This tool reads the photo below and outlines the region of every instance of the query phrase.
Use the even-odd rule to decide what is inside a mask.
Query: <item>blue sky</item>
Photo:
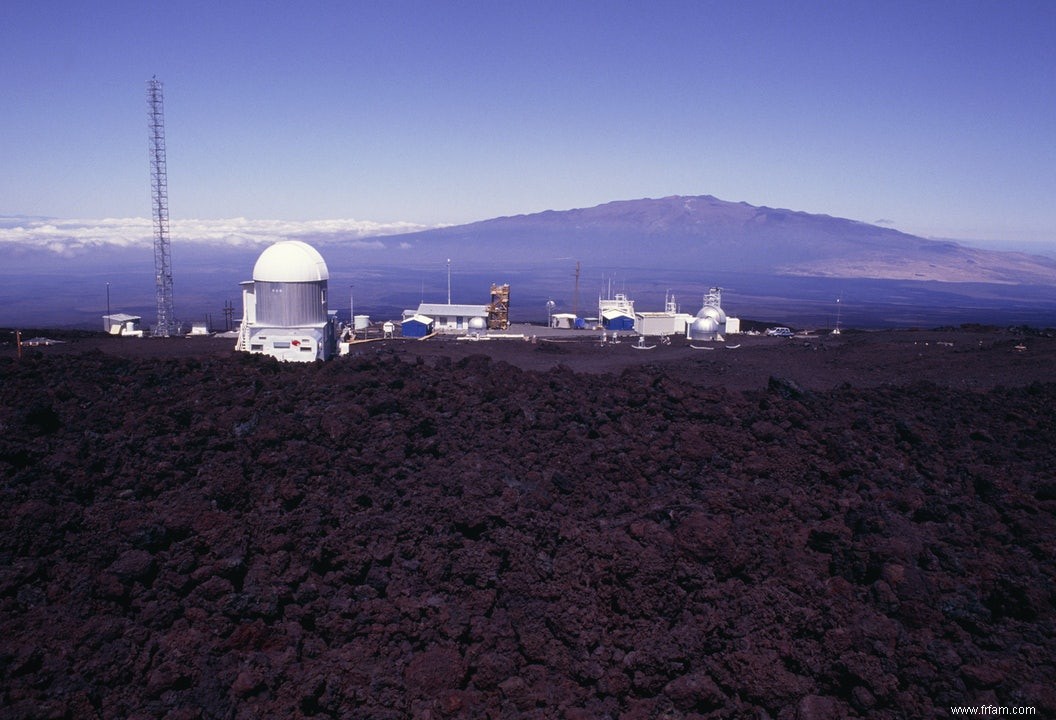
[[[948,2],[501,2],[61,2],[13,0],[0,5],[0,159],[0,214],[65,218],[150,217],[146,82],[155,74],[165,85],[170,207],[172,220],[240,218],[309,221],[348,218],[386,223],[459,223],[503,215],[590,206],[611,200],[697,194],[877,222],[927,236],[982,240],[994,247],[1056,247],[1056,1]]]

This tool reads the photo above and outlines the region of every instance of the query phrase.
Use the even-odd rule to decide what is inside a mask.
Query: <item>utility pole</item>
[[[578,307],[579,303],[579,291],[580,269],[580,262],[576,261],[575,280],[573,302],[573,313],[578,319],[579,315]]]

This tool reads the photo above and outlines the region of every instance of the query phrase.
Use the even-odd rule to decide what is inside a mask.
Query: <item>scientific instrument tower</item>
[[[177,334],[179,326],[174,317],[173,302],[173,283],[171,267],[165,133],[164,126],[164,111],[162,83],[155,76],[148,83],[149,129],[153,216],[157,319],[153,332],[154,337],[169,337]]]

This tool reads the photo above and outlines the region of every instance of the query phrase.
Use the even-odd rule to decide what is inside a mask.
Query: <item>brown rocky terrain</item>
[[[0,355],[0,716],[7,718],[911,718],[947,717],[951,705],[1034,706],[1041,717],[1056,715],[1056,477],[1056,338],[1004,331],[848,332],[838,338],[747,338],[700,351],[678,344],[645,351],[580,341],[371,342],[328,364],[288,365],[231,352],[228,340],[131,340],[71,335],[67,344]]]

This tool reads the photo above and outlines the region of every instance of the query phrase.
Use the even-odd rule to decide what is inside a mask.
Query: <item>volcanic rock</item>
[[[793,346],[728,351],[729,372],[713,377],[693,352],[636,361],[573,346],[556,361],[519,342],[470,351],[459,345],[381,346],[324,364],[286,366],[261,357],[215,352],[166,356],[147,340],[126,354],[71,348],[0,364],[0,701],[4,717],[207,718],[293,717],[890,718],[940,716],[954,705],[1033,705],[1041,716],[1056,714],[1056,579],[1052,469],[1056,464],[1054,349],[1032,341],[1031,356],[1013,355],[997,341],[955,354],[929,345],[900,366],[912,336],[842,340],[829,352],[796,356]]]

